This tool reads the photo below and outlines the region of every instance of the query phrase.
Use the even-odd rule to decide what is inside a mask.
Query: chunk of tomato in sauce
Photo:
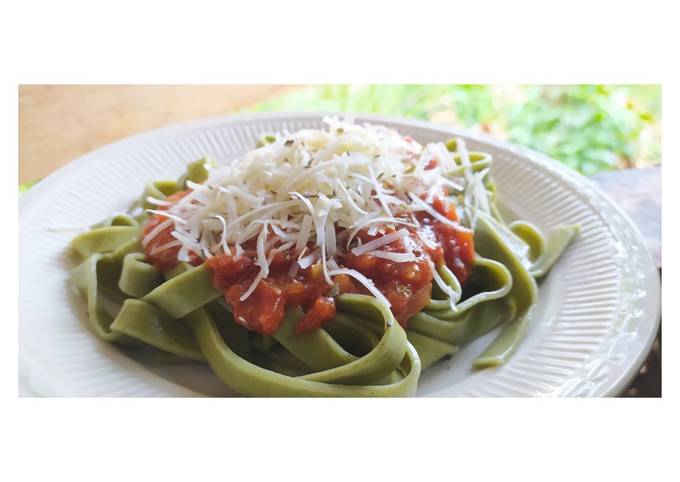
[[[394,280],[380,288],[392,305],[390,308],[396,320],[405,328],[410,317],[421,311],[430,300],[432,287],[431,282],[421,285],[409,285],[399,281]]]
[[[319,328],[327,321],[334,318],[336,314],[336,308],[334,299],[329,297],[318,297],[307,311],[302,319],[295,325],[295,332],[299,334],[309,332]]]
[[[455,205],[452,203],[446,202],[443,198],[439,196],[435,196],[432,202],[432,206],[436,211],[440,213],[444,216],[451,221],[458,222],[458,218]]]
[[[466,282],[470,274],[475,256],[472,230],[460,230],[453,228],[448,230],[441,229],[437,232],[444,250],[444,256],[446,264],[453,272],[462,285]]]
[[[249,284],[234,284],[225,290],[225,298],[232,305],[234,319],[237,323],[250,330],[269,335],[276,333],[283,320],[286,303],[285,291],[266,280],[261,280],[254,291],[249,297],[241,302],[240,297],[249,289]]]
[[[465,283],[469,276],[475,257],[474,249],[473,232],[459,224],[458,218],[454,204],[448,202],[440,196],[435,196],[432,202],[433,208],[454,224],[446,223],[436,219],[431,219],[427,213],[418,213],[417,216],[424,225],[420,230],[432,241],[436,241],[437,247],[428,250],[435,264],[443,262],[452,270],[461,284]]]
[[[255,277],[259,269],[250,257],[243,255],[220,255],[211,257],[204,262],[206,266],[212,275],[213,279],[213,285],[219,289],[225,289],[236,283],[245,283],[247,280]]]
[[[168,245],[178,240],[171,234],[174,229],[174,224],[170,224],[154,236],[144,247],[145,257],[148,262],[157,268],[163,271],[170,269],[177,265],[178,261],[177,257],[181,247],[180,245],[170,246]],[[143,231],[143,238],[145,237],[165,221],[169,218],[160,214],[154,214],[148,221]],[[172,202],[177,202],[192,191],[189,190],[177,192],[167,197],[167,201]],[[203,260],[197,253],[190,251],[189,253],[190,263],[196,266],[201,264]],[[163,211],[168,209],[164,206],[160,206],[159,210]]]
[[[422,242],[416,235],[414,231],[409,231],[409,239],[405,240],[410,244],[416,257],[416,261],[397,262],[377,257],[369,253],[355,255],[350,252],[345,258],[343,264],[360,272],[373,281],[375,285],[385,296],[391,304],[391,310],[395,318],[402,326],[406,326],[407,320],[422,309],[429,300],[431,293],[431,282],[433,277],[428,260],[427,254],[422,246]],[[400,240],[381,247],[381,251],[400,253],[406,253],[404,241]],[[363,231],[358,234],[364,243],[376,238]]]

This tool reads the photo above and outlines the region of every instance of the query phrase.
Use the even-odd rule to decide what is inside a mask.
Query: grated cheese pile
[[[477,210],[488,211],[489,205],[483,181],[487,171],[473,172],[464,142],[458,139],[456,153],[450,153],[443,143],[431,143],[424,146],[383,126],[355,124],[351,121],[325,118],[326,129],[283,132],[269,137],[269,143],[246,154],[231,164],[211,169],[205,184],[186,183],[192,191],[175,204],[150,198],[149,202],[169,209],[152,211],[168,218],[142,240],[145,245],[162,230],[174,224],[173,241],[157,249],[181,246],[178,256],[179,261],[188,261],[191,250],[206,258],[219,254],[242,254],[244,242],[255,238],[259,273],[241,299],[246,299],[269,273],[269,266],[277,251],[293,250],[299,261],[291,267],[290,276],[320,261],[326,281],[331,285],[333,276],[343,274],[351,276],[389,306],[389,302],[368,278],[357,271],[341,267],[337,262],[349,249],[355,254],[369,253],[398,263],[415,260],[413,253],[396,253],[380,250],[384,246],[408,235],[407,226],[418,227],[414,212],[425,211],[442,222],[452,223],[432,208],[430,202],[443,186],[463,200],[463,218],[473,228]],[[362,245],[356,235],[365,228],[371,236],[383,235],[388,224],[397,230]],[[426,169],[433,159],[437,161],[436,168]],[[452,292],[452,299],[460,295]],[[454,154],[461,160],[457,164]]]

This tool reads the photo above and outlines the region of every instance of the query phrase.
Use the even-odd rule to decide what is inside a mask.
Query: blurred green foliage
[[[19,184],[19,195],[20,195],[27,191],[38,182],[38,180],[34,180],[34,181],[27,182],[25,183]]]
[[[483,85],[324,85],[307,87],[281,95],[250,108],[255,111],[333,111],[375,113],[417,118],[487,132],[494,136],[534,148],[586,174],[615,169],[661,163],[661,87],[657,85],[547,85],[509,86]]]

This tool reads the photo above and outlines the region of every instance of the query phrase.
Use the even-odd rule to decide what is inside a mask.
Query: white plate
[[[502,367],[474,372],[469,363],[493,338],[494,332],[465,346],[454,358],[436,365],[421,375],[418,396],[612,396],[621,392],[636,375],[655,337],[659,321],[659,278],[653,262],[635,228],[625,215],[586,179],[558,163],[532,151],[481,136],[411,120],[360,115],[356,119],[389,125],[421,142],[440,141],[455,135],[465,138],[470,148],[492,153],[494,160],[492,174],[498,186],[502,208],[547,230],[560,224],[581,224],[582,231],[540,287],[540,301],[525,340],[510,362]],[[226,395],[230,393],[205,366],[159,367],[129,357],[116,346],[99,340],[87,327],[83,301],[72,294],[67,282],[70,267],[65,248],[76,232],[65,228],[83,228],[125,208],[140,195],[146,180],[177,178],[189,162],[207,154],[225,163],[252,147],[259,133],[321,126],[320,114],[268,114],[209,119],[160,129],[117,142],[82,157],[49,176],[22,197],[20,204],[20,379],[24,381],[22,392],[50,396],[167,396]]]

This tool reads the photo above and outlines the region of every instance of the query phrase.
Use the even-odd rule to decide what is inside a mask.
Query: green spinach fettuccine
[[[85,300],[91,328],[101,339],[124,346],[144,347],[170,363],[206,363],[225,384],[238,393],[250,396],[414,396],[421,372],[442,359],[455,354],[459,347],[497,328],[495,340],[473,361],[473,369],[492,368],[506,363],[518,347],[531,321],[538,295],[537,280],[544,278],[579,230],[574,226],[559,226],[545,236],[536,226],[524,221],[505,222],[496,206],[496,189],[487,172],[492,160],[487,153],[465,151],[458,139],[445,144],[460,176],[475,190],[484,192],[486,201],[460,213],[460,223],[473,234],[474,250],[463,284],[458,269],[443,262],[431,266],[437,271],[422,293],[428,296],[418,311],[395,317],[395,297],[382,297],[354,282],[354,289],[344,290],[337,283],[319,298],[332,303],[333,313],[312,329],[300,330],[301,323],[308,323],[310,308],[286,303],[275,330],[255,329],[243,322],[239,304],[230,303],[229,287],[218,286],[212,265],[186,251],[183,237],[172,241],[181,252],[174,266],[160,266],[150,256],[145,240],[149,233],[148,223],[158,206],[171,206],[177,193],[196,192],[212,175],[205,159],[191,164],[180,180],[149,183],[140,198],[126,214],[118,214],[75,237],[70,247],[79,260],[71,275],[72,283]],[[319,254],[320,278],[334,272],[333,280],[348,270]],[[451,188],[447,197],[459,206],[467,206],[466,193]],[[374,257],[383,256],[394,265],[410,253],[382,254],[384,247]],[[268,136],[261,141],[261,150],[276,144],[278,137]],[[228,229],[231,218],[216,222],[216,233]],[[340,137],[342,151],[351,149],[350,141]],[[218,249],[229,242],[214,236]],[[321,236],[313,223],[309,222],[312,235]],[[252,293],[259,294],[258,279],[254,280]],[[198,255],[205,246],[196,246],[193,253]],[[303,260],[307,252],[302,252],[295,260]],[[248,294],[242,288],[238,300]],[[280,139],[284,150],[288,139]]]

